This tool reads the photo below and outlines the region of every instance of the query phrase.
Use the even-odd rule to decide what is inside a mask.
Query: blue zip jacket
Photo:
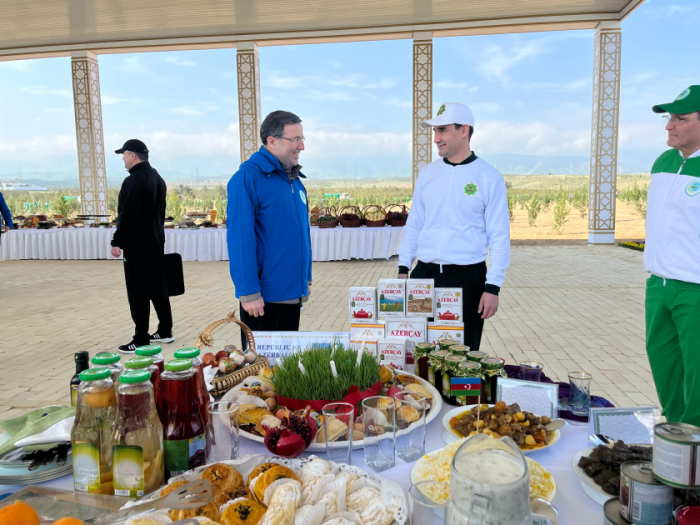
[[[5,201],[1,192],[0,194],[0,213],[3,219],[4,219],[5,225],[12,229],[13,223],[12,216],[10,210]]]
[[[312,279],[312,255],[306,191],[300,179],[290,180],[278,159],[262,147],[244,163],[228,182],[227,236],[231,275],[237,298],[260,293],[265,302],[277,302],[301,298],[308,295],[308,284]]]

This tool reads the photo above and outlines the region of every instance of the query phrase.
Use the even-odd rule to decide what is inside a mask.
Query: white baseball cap
[[[439,108],[435,119],[423,121],[420,125],[424,128],[435,126],[443,126],[451,124],[456,124],[474,126],[474,116],[471,110],[466,105],[459,103],[443,103]]]

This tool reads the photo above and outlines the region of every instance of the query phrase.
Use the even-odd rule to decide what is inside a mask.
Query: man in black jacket
[[[164,244],[165,240],[164,223],[166,204],[166,183],[148,161],[148,149],[144,143],[136,139],[130,139],[115,153],[122,154],[125,167],[130,175],[124,180],[119,194],[117,228],[111,243],[113,257],[124,255],[124,268],[128,299],[132,318],[135,324],[135,335],[130,343],[119,347],[119,352],[133,354],[137,347],[157,343],[170,343],[174,341],[172,330],[172,314],[163,271]],[[150,301],[153,302],[159,321],[158,331],[149,336]]]

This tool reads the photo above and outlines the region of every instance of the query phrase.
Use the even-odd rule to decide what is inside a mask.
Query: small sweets
[[[413,349],[417,343],[427,342],[427,320],[423,318],[399,317],[391,317],[386,319],[386,332],[387,338],[406,339],[406,366],[404,369],[409,372],[413,372],[414,361],[413,360]]]
[[[351,323],[351,338],[364,337],[370,337],[385,338],[385,320],[375,320],[372,324],[356,323]]]
[[[433,317],[434,309],[435,288],[433,279],[408,279],[406,282],[406,317]]]
[[[462,321],[463,306],[462,299],[462,288],[435,288],[435,309],[433,317],[436,322],[441,321]]]
[[[464,324],[454,321],[449,324],[443,322],[439,322],[429,322],[427,328],[427,333],[428,341],[436,345],[437,345],[439,340],[444,339],[451,339],[457,341],[460,345],[464,343]]]
[[[350,348],[356,350],[360,350],[363,348],[370,355],[375,358],[379,357],[378,356],[378,345],[379,337],[358,337],[352,338],[351,336],[350,343]]]
[[[376,287],[351,287],[349,290],[349,313],[350,323],[367,323],[365,324],[375,323],[378,317],[377,312],[377,291]]]
[[[380,339],[378,342],[378,346],[380,363],[384,365],[392,365],[395,367],[403,370],[405,367],[405,349],[406,343],[405,339]]]
[[[390,316],[396,316],[403,317],[405,313],[405,302],[406,280],[402,279],[379,279],[377,290],[379,310],[379,315]]]

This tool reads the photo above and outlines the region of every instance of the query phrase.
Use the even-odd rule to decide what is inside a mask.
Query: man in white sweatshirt
[[[470,142],[474,127],[474,115],[468,107],[459,103],[446,103],[441,106],[435,119],[424,121],[421,127],[433,127],[440,158],[422,169],[416,182],[412,203],[403,241],[399,249],[399,278],[407,278],[415,259],[419,259],[410,276],[414,278],[434,278],[436,287],[462,288],[465,344],[473,350],[479,349],[485,319],[492,317],[498,310],[499,292],[505,278],[505,271],[509,264],[510,244],[510,226],[505,181],[499,172],[472,152]],[[488,254],[491,266],[487,272],[486,260]]]

